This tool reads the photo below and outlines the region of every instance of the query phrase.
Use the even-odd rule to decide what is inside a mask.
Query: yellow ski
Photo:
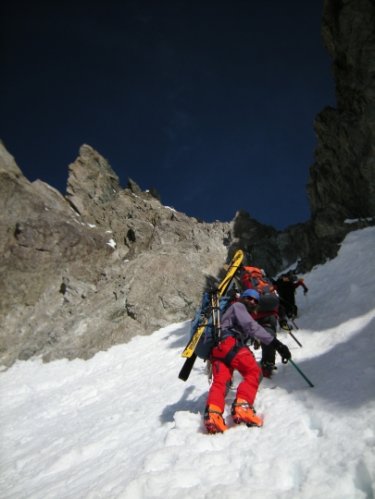
[[[241,264],[244,258],[244,254],[242,250],[238,250],[235,254],[227,268],[227,272],[225,276],[220,283],[218,287],[218,297],[223,296],[226,292],[234,276]],[[189,342],[182,353],[181,356],[185,358],[190,358],[193,354],[198,343],[209,321],[209,317],[205,317],[203,321],[199,326],[189,341]]]

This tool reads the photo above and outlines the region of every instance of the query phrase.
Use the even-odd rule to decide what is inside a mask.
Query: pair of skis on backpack
[[[186,358],[178,377],[185,382],[188,379],[197,357],[197,355],[195,351],[198,343],[210,322],[212,310],[210,308],[202,317],[198,326],[182,353],[182,357]],[[238,250],[233,257],[230,263],[225,276],[219,284],[216,293],[218,300],[225,295],[244,259],[244,253],[242,250]]]

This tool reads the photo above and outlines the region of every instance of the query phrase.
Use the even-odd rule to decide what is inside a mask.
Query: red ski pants
[[[235,345],[235,339],[231,335],[221,342],[218,346],[213,349],[211,357],[213,378],[212,384],[208,394],[207,405],[213,404],[219,407],[223,413],[224,409],[227,386],[231,379],[235,369],[240,373],[243,378],[237,389],[236,398],[244,399],[252,405],[255,399],[259,384],[261,375],[261,371],[251,351],[246,346],[240,349],[231,361],[229,366],[222,361]]]

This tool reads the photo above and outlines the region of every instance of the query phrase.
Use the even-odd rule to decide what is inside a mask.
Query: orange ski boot
[[[263,419],[257,415],[254,409],[246,400],[238,398],[234,402],[232,406],[232,412],[231,412],[234,423],[239,424],[244,422],[248,427],[255,426],[259,427],[263,426]]]
[[[228,429],[228,428],[222,415],[222,413],[219,407],[211,404],[206,407],[204,418],[204,423],[207,430],[208,434],[222,433]]]

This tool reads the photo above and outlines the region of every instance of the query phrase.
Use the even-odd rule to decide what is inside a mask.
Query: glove
[[[278,352],[282,359],[282,363],[286,364],[291,358],[291,354],[287,346],[282,343],[276,338],[271,342],[271,344],[270,345],[275,348],[276,351]]]
[[[255,339],[254,338],[253,346],[254,350],[258,350],[260,347],[261,346],[259,341]]]
[[[306,295],[308,293],[308,289],[305,289],[304,291],[304,295]]]

